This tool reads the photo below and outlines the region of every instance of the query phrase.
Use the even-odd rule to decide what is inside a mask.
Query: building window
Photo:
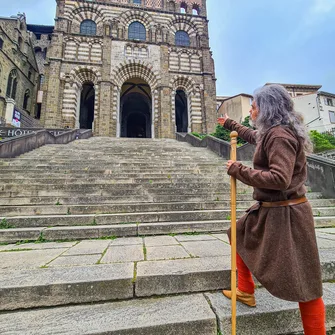
[[[170,1],[168,5],[168,10],[174,12],[175,12],[175,2],[174,1]]]
[[[3,48],[3,41],[0,37],[0,50],[4,49]]]
[[[29,104],[30,92],[29,90],[26,90],[24,97],[23,105],[23,109],[25,110],[29,109],[27,108]]]
[[[331,123],[335,123],[335,112],[333,111],[329,111],[329,115],[330,121]]]
[[[333,100],[330,98],[325,98],[325,104],[329,106],[333,106]]]
[[[23,43],[23,41],[21,37],[18,38],[19,49],[22,51]]]
[[[133,4],[141,5],[141,0],[133,0]]]
[[[28,78],[30,81],[32,77],[32,73],[30,70],[28,73]]]
[[[184,2],[180,4],[180,13],[185,14],[187,13],[187,7],[186,2],[185,4]]]
[[[135,21],[130,24],[128,30],[128,37],[129,39],[145,41],[146,39],[146,30],[143,24],[139,22]]]
[[[94,21],[90,20],[83,20],[80,26],[80,32],[81,34],[90,35],[96,35],[96,23]]]
[[[184,31],[177,31],[175,35],[175,44],[178,46],[184,46],[189,47],[190,45],[190,39],[188,33]]]
[[[193,5],[192,12],[193,15],[199,15],[200,14],[200,10],[198,5]]]
[[[17,71],[18,70],[14,69],[10,72],[8,79],[7,87],[6,96],[15,100],[16,93],[17,87]]]

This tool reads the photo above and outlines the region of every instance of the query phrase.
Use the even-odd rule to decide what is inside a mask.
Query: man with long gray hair
[[[237,223],[237,263],[238,277],[237,300],[249,306],[256,306],[254,291],[255,286],[251,274],[274,296],[286,300],[299,302],[299,306],[305,334],[310,335],[325,335],[325,307],[322,298],[322,288],[321,269],[316,240],[312,209],[306,197],[305,183],[307,178],[306,152],[310,151],[312,146],[301,117],[294,109],[294,103],[287,91],[281,85],[269,85],[256,90],[250,113],[250,117],[257,131],[243,126],[225,116],[224,127],[232,131],[237,131],[240,137],[256,146],[253,162],[254,168],[247,167],[239,162],[227,161],[228,174],[254,188],[253,198],[258,201]],[[231,291],[226,290],[222,292],[226,297],[231,298]]]

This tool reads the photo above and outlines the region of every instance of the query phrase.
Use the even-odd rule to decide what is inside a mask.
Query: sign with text
[[[44,129],[38,128],[20,128],[18,129],[16,128],[0,127],[0,137],[3,138],[20,136],[28,134],[36,134],[36,132]],[[63,133],[69,130],[65,129],[47,129],[48,131],[49,132],[55,136]]]
[[[11,124],[16,127],[20,128],[21,124],[21,113],[14,108],[12,122]]]

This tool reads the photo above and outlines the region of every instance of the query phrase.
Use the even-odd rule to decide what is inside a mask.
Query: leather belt
[[[271,208],[272,207],[279,207],[290,206],[299,204],[304,203],[308,201],[308,200],[305,196],[300,198],[287,200],[282,201],[270,202],[260,202],[260,205],[263,207]]]

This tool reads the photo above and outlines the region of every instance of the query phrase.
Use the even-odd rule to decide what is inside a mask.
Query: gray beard
[[[255,124],[251,119],[250,117],[249,120],[249,125],[253,128],[255,128]]]

